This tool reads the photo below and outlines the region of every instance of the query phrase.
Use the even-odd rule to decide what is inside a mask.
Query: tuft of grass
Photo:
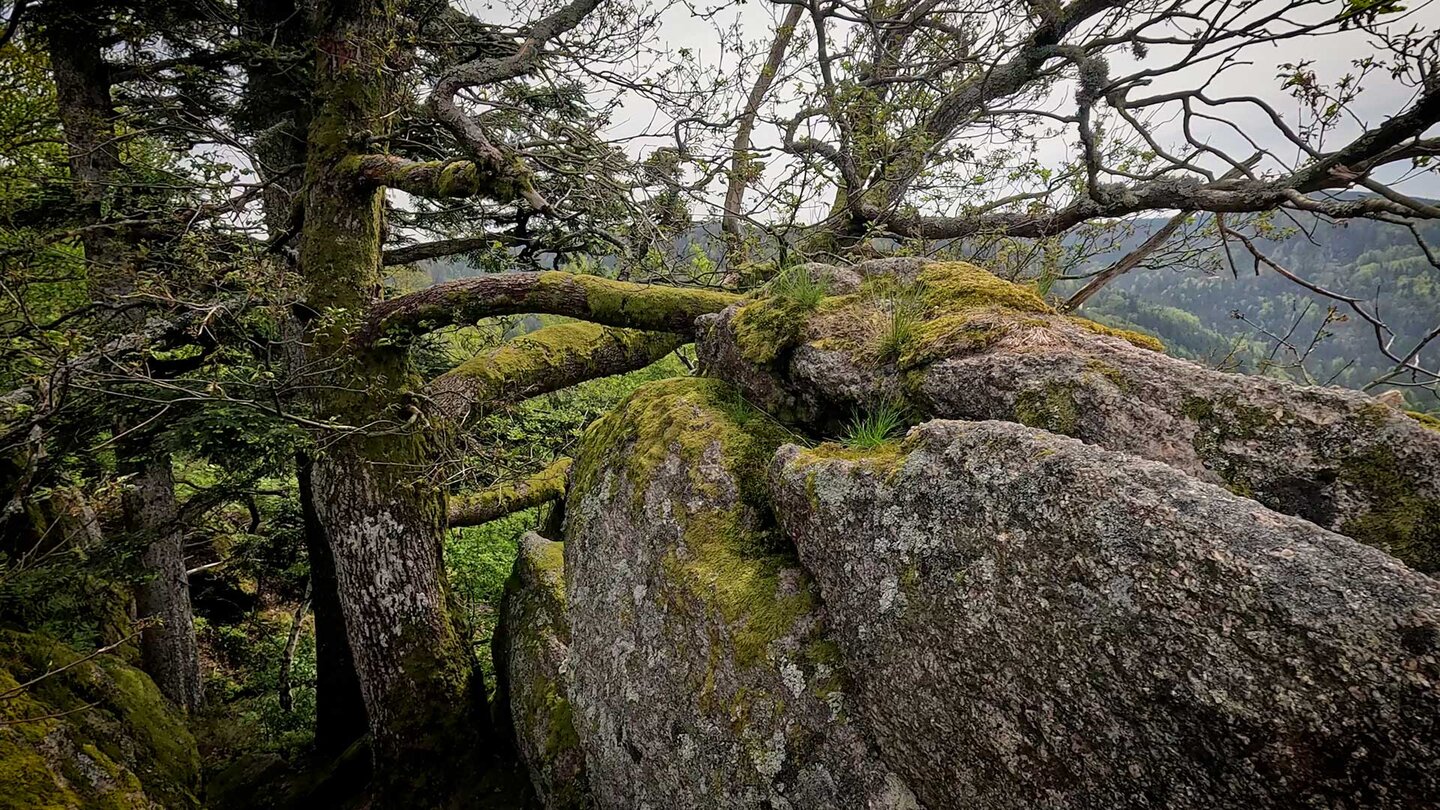
[[[885,363],[898,361],[915,337],[921,323],[924,308],[919,291],[911,288],[900,290],[888,298],[889,317],[881,334],[877,349],[880,362]]]
[[[828,280],[816,277],[803,267],[798,265],[785,268],[769,283],[769,291],[772,296],[786,299],[795,303],[806,309],[814,309],[829,292]]]
[[[863,450],[873,449],[881,446],[898,434],[906,424],[906,414],[903,406],[893,402],[884,402],[868,412],[861,413],[857,411],[848,426],[841,443],[848,448]]]

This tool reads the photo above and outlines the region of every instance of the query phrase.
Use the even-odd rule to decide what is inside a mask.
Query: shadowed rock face
[[[1176,469],[1010,423],[933,421],[915,429],[904,444],[867,457],[831,449],[782,449],[770,471],[775,512],[819,586],[832,636],[853,679],[853,699],[869,737],[927,807],[1046,808],[1145,807],[1417,807],[1440,793],[1440,584],[1371,548],[1198,480]]]
[[[1287,514],[1297,515],[1382,549],[1424,572],[1440,571],[1440,433],[1363,394],[1334,388],[1303,387],[1271,379],[1218,372],[1162,354],[1151,339],[1056,314],[1028,288],[1004,282],[972,265],[911,262],[857,265],[851,272],[867,279],[847,294],[826,298],[811,309],[770,298],[703,318],[699,354],[709,372],[739,386],[750,400],[778,415],[830,430],[853,413],[886,401],[903,402],[916,418],[997,419],[1021,423],[1162,462]]]
[[[604,808],[916,808],[912,793],[876,757],[852,723],[836,648],[828,639],[813,583],[776,531],[764,498],[766,466],[785,435],[718,381],[686,379],[648,385],[588,430],[574,469],[567,507],[565,552],[570,626],[571,704],[594,798]]]
[[[521,540],[515,567],[506,585],[501,608],[501,619],[494,643],[498,679],[496,704],[508,711],[520,760],[526,765],[539,802],[549,810],[573,810],[595,807],[590,797],[584,759],[573,723],[568,658],[570,631],[566,608],[562,544],[528,532]]]

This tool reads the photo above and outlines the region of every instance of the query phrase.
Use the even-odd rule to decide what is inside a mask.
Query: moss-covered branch
[[[426,391],[438,412],[460,424],[486,410],[601,377],[640,369],[658,360],[687,341],[681,335],[600,326],[592,323],[578,322],[539,329],[480,354],[434,380]]]
[[[693,335],[697,316],[717,312],[742,299],[738,295],[718,291],[662,285],[646,285],[555,271],[536,273],[513,273],[484,275],[447,282],[385,302],[374,307],[358,339],[367,344],[382,338],[419,333],[454,324],[471,324],[483,318],[511,314],[542,313],[562,315],[613,326]]]
[[[563,498],[572,462],[571,458],[559,458],[542,471],[521,481],[496,485],[479,491],[451,498],[448,511],[448,524],[452,528],[480,525],[512,513]]]
[[[483,162],[472,160],[412,161],[392,155],[372,154],[351,157],[345,168],[353,172],[362,183],[374,186],[384,186],[427,198],[459,198],[480,196],[508,203],[518,198],[528,180],[528,172],[522,164],[509,164],[501,161]]]

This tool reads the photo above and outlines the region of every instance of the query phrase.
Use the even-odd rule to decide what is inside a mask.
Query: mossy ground
[[[110,655],[83,661],[75,651],[42,636],[0,630],[0,748],[0,808],[17,810],[53,807],[116,808],[197,807],[199,760],[194,741],[181,718],[169,707],[148,677]],[[23,689],[20,684],[40,678]]]

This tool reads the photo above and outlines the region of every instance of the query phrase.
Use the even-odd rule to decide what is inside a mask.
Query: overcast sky
[[[1352,62],[1373,53],[1364,33],[1349,32],[1320,39],[1301,38],[1245,51],[1245,59],[1253,64],[1229,68],[1211,86],[1212,95],[1256,95],[1271,103],[1293,125],[1298,116],[1296,102],[1284,93],[1276,76],[1282,64],[1310,61],[1322,80],[1332,80],[1353,70]],[[785,9],[760,0],[725,7],[708,20],[701,18],[717,4],[700,0],[693,4],[676,3],[665,12],[656,33],[659,46],[670,50],[689,49],[702,64],[730,69],[718,44],[717,28],[738,27],[762,52],[772,35],[776,20]],[[1411,92],[1378,74],[1370,79],[1353,108],[1361,119],[1372,125],[1399,110]],[[652,104],[637,95],[625,95],[624,107],[613,128],[613,135],[630,137],[643,132],[667,131],[667,123]],[[1264,114],[1254,106],[1226,106],[1225,115],[1263,145],[1293,159],[1296,150],[1275,131]],[[1237,134],[1222,125],[1198,122],[1194,130],[1198,136],[1243,158],[1252,151]],[[1410,2],[1408,11],[1390,24],[1440,29],[1440,1]],[[1059,167],[1071,161],[1075,151],[1074,132],[1042,144],[1039,155],[1043,163]],[[1440,179],[1435,172],[1421,172],[1400,184],[1403,191],[1420,196],[1440,197]],[[1157,92],[1195,86],[1203,73],[1198,69],[1162,78],[1149,89]],[[483,19],[513,24],[516,20],[504,6],[465,0],[465,5]],[[1135,58],[1124,52],[1111,55],[1112,77],[1140,66]],[[663,138],[629,140],[625,147],[638,154],[668,143]],[[1159,127],[1159,140],[1166,146],[1182,144],[1177,123]],[[1055,108],[1068,112],[1073,106],[1070,87],[1055,89]],[[774,145],[779,137],[773,128],[762,126],[755,135],[756,146]],[[1327,144],[1331,149],[1355,136],[1359,127],[1350,127],[1334,134]],[[1173,55],[1155,47],[1143,64],[1149,68],[1163,63]],[[788,89],[781,84],[775,89],[776,99],[784,103]],[[737,108],[742,100],[737,94],[731,104]],[[817,211],[829,200],[817,200]],[[1384,180],[1400,176],[1394,170]]]

